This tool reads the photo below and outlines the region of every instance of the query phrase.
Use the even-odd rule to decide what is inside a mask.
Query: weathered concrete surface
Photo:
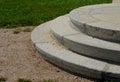
[[[51,41],[50,37],[48,33],[48,31],[49,31],[51,30],[46,28],[48,27],[43,28],[39,28],[39,27],[39,25],[37,29],[36,27],[35,31],[34,29],[31,35],[32,42],[35,43],[43,42],[47,42],[47,40],[48,38],[50,42]],[[42,35],[43,33],[47,36],[45,37],[41,37],[38,35]],[[49,23],[46,23],[46,25],[45,25],[44,24],[40,26],[41,27],[42,27],[46,26],[48,24],[49,25]],[[44,32],[41,32],[41,30],[44,30]],[[47,38],[46,39],[46,37],[47,37]]]
[[[63,16],[61,17],[60,17],[54,20],[54,22],[52,22],[50,26],[51,28],[51,30],[55,36],[55,37],[59,38],[58,41],[59,39],[61,43],[68,48],[76,52],[81,53],[83,54],[91,57],[103,59],[107,61],[112,61],[114,63],[120,63],[120,46],[119,44],[106,41],[91,37],[82,33],[79,31],[74,30],[71,26],[72,23],[71,22],[68,16]]]
[[[83,56],[79,54],[79,55],[67,49],[58,42],[54,38],[51,34],[51,31],[49,29],[51,22],[50,22],[43,24],[39,26],[33,31],[31,35],[32,37],[31,39],[33,43],[36,50],[40,53],[42,53],[42,56],[48,61],[63,68],[78,74],[78,75],[80,74],[93,78],[98,79],[102,79],[106,77],[113,78],[115,77],[120,78],[119,76],[120,74],[120,70],[116,70],[119,69],[120,69],[120,66],[112,64],[108,64],[108,63],[97,60],[87,57]],[[33,37],[37,37],[42,39],[37,40],[35,39],[38,39]],[[43,38],[40,37],[45,37]],[[113,69],[115,70],[110,70]]]
[[[77,28],[79,28],[82,32],[91,36],[107,40],[111,41],[120,42],[120,23],[119,25],[120,21],[120,5],[118,4],[103,4],[99,5],[96,5],[81,7],[72,11],[71,10],[70,17],[70,18],[73,23],[74,24],[75,24]]]
[[[53,22],[50,24],[50,26],[52,30],[51,30],[53,34],[56,36],[57,39],[59,39],[60,42],[62,42],[62,40],[63,39],[62,36],[65,36],[65,35],[76,34],[76,33],[79,33],[78,31],[74,30],[72,28],[66,28],[69,27],[70,24],[71,24],[71,22],[69,22],[69,18],[68,18],[68,15],[65,15],[65,16],[61,16],[61,20],[60,17],[56,18],[55,20],[53,20]],[[56,30],[59,33],[59,35],[56,34]],[[58,28],[58,27],[61,27],[61,28]],[[67,23],[66,21],[68,21]],[[64,26],[62,24],[64,24]],[[64,28],[64,30],[62,30]],[[61,21],[63,21],[61,22]],[[67,17],[66,16],[67,16]],[[56,22],[57,21],[57,22]],[[59,26],[58,25],[59,25]],[[61,30],[62,30],[62,31]]]

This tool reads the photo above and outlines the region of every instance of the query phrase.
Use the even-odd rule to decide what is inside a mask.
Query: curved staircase
[[[94,79],[103,80],[101,79],[110,80],[115,80],[120,81],[120,30],[120,5],[118,4],[102,4],[100,5],[96,5],[86,6],[75,9],[68,14],[63,16],[61,16],[53,20],[43,24],[39,26],[34,29],[31,35],[32,42],[34,47],[38,52],[42,54],[43,58],[52,63],[62,68],[70,71],[79,75],[83,75]]]

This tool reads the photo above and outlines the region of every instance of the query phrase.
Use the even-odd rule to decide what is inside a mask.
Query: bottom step
[[[34,46],[37,51],[42,54],[43,57],[48,61],[60,67],[70,71],[74,73],[75,73],[86,76],[91,78],[98,79],[108,78],[109,79],[118,79],[119,81],[120,77],[120,66],[100,61],[87,57],[81,55],[73,52],[67,49],[54,39],[54,37],[53,37],[51,32],[50,31],[49,25],[50,25],[52,21],[45,23],[41,25],[34,29],[31,35],[31,39]]]

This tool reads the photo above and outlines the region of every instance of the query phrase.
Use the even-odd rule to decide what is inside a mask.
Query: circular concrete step
[[[105,80],[105,78],[114,79],[118,79],[119,81],[120,77],[120,66],[112,64],[111,64],[97,60],[83,56],[79,54],[79,55],[67,49],[58,42],[54,38],[51,33],[50,28],[50,24],[54,21],[49,21],[51,22],[48,22],[39,26],[34,29],[31,35],[31,39],[35,49],[48,61],[58,66],[73,72],[79,74],[77,75],[81,75],[81,74],[91,78],[99,79],[103,79],[103,76]]]
[[[120,36],[119,38],[120,34],[120,4],[102,4],[98,5],[94,5],[82,7],[76,9],[70,12],[70,18],[74,25],[79,29],[86,34],[90,35],[91,36],[107,40],[111,41],[120,42]]]
[[[73,52],[69,50],[63,46],[58,42],[54,38],[52,35],[49,26],[50,28],[50,24],[54,21],[50,21],[50,22],[45,23],[41,25],[34,29],[31,35],[31,39],[35,49],[48,61],[58,66],[70,71],[74,73],[77,73],[78,75],[82,75],[81,74],[85,76],[97,79],[104,79],[102,78],[107,79],[105,78],[112,79],[120,79],[120,66],[118,65],[111,64],[97,60],[87,57],[81,55]]]
[[[114,63],[119,63],[120,65],[120,44],[116,43],[114,43],[107,41],[91,37],[91,36],[86,35],[79,31],[77,31],[70,26],[73,26],[68,16],[67,15],[65,16],[59,17],[56,19],[50,24],[51,30],[53,34],[63,45],[72,50],[78,53],[80,53],[84,55],[98,59],[102,59],[102,60]]]

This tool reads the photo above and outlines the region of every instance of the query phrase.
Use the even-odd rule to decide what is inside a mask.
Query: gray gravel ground
[[[47,80],[50,79],[57,80],[59,82],[93,82],[86,79],[76,76],[70,74],[58,68],[47,62],[39,55],[33,50],[31,43],[30,36],[31,32],[20,32],[19,34],[15,34],[13,33],[15,29],[0,29],[0,77],[6,77],[8,79],[7,82],[17,82],[17,79],[22,78],[29,79],[33,81],[34,82],[40,82],[45,79]],[[22,29],[27,28],[25,27],[18,27]],[[34,27],[26,27],[31,29]]]

